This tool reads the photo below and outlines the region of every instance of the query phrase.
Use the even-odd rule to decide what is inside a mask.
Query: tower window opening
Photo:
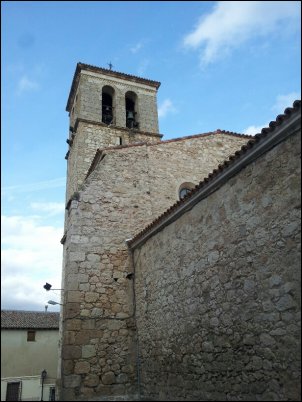
[[[106,86],[103,88],[102,95],[102,122],[109,125],[113,123],[113,116],[114,118],[113,109],[113,98],[114,92],[113,88],[109,87],[110,86]]]
[[[137,114],[136,108],[137,106],[137,96],[134,92],[128,91],[125,96],[126,116],[126,127],[131,129],[134,128],[138,128],[139,126],[136,116]]]

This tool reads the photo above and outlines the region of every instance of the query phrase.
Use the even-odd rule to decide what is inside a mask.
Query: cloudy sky
[[[49,299],[60,301],[60,291],[44,291],[43,286],[47,281],[55,288],[61,288],[62,245],[65,193],[67,139],[69,123],[65,108],[77,61],[106,68],[110,61],[114,70],[162,82],[158,95],[158,107],[160,131],[167,139],[222,129],[241,133],[256,134],[295,100],[301,98],[301,84],[300,1],[225,1],[221,2],[177,1],[134,1],[68,2],[44,1],[26,2],[2,1],[1,5],[2,63],[1,67],[2,155],[2,309],[43,310]],[[48,311],[57,311],[59,306],[49,306]]]

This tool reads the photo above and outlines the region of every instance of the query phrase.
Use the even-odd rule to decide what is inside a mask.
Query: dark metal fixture
[[[41,391],[41,401],[43,401],[43,391],[44,381],[47,376],[47,371],[44,369],[41,373],[42,388]]]

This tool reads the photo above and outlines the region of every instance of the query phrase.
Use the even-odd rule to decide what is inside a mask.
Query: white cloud
[[[201,60],[202,65],[206,65],[223,57],[232,50],[238,47],[250,39],[261,36],[266,36],[274,32],[281,32],[282,28],[281,23],[286,23],[288,27],[293,27],[292,20],[299,19],[300,11],[300,2],[294,1],[218,1],[211,13],[202,17],[193,31],[184,38],[183,43],[185,47],[196,49],[202,47]],[[299,22],[296,26],[300,26]]]
[[[130,50],[133,54],[137,53],[143,46],[142,42],[138,42],[135,46],[131,47]]]
[[[63,228],[57,228],[40,224],[38,220],[33,217],[11,216],[2,216],[1,235],[2,251],[1,255],[2,275],[1,287],[2,289],[2,308],[35,309],[43,309],[46,301],[51,298],[42,287],[47,282],[51,283],[54,288],[60,288],[61,278],[62,256],[62,245],[59,243],[63,233]]]
[[[170,99],[165,99],[161,105],[159,106],[158,111],[158,116],[160,117],[164,117],[169,113],[176,113],[177,111],[172,102]]]
[[[297,92],[293,92],[285,95],[278,95],[275,103],[272,107],[272,110],[277,114],[282,114],[287,107],[292,107],[294,101],[298,99],[301,99],[301,93]]]
[[[43,203],[39,202],[32,202],[30,205],[30,207],[34,210],[42,212],[46,212],[49,216],[51,216],[64,213],[65,205],[64,203],[52,202]]]
[[[18,93],[20,94],[27,91],[34,91],[38,89],[39,87],[38,83],[30,79],[25,75],[24,74],[20,80],[19,79],[18,86]]]

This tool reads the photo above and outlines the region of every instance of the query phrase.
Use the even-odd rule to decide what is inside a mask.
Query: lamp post
[[[41,373],[42,386],[41,395],[41,401],[43,401],[43,389],[44,381],[47,375],[47,371],[44,369]]]

